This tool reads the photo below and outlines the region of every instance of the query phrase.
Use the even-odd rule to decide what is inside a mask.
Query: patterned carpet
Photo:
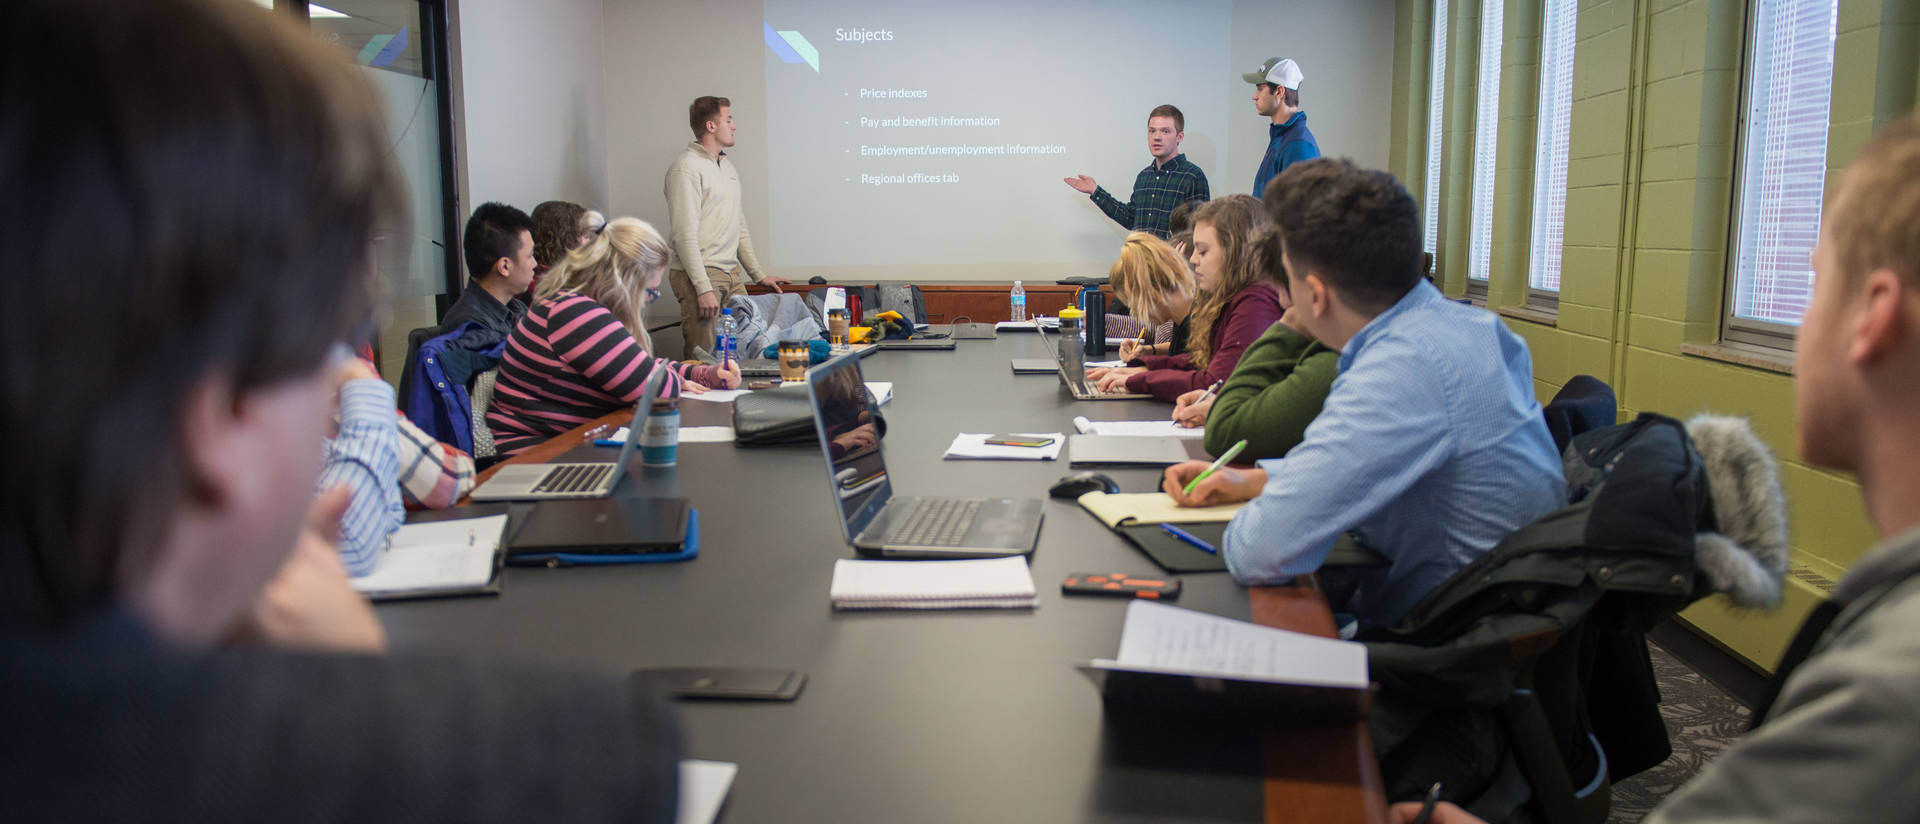
[[[1663,763],[1614,786],[1610,819],[1613,824],[1629,824],[1642,820],[1659,802],[1716,758],[1719,753],[1747,730],[1749,709],[1658,645],[1648,642],[1662,698],[1662,710],[1670,735],[1673,754]]]

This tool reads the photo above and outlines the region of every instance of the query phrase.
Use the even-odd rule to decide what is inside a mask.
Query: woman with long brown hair
[[[1195,389],[1205,389],[1229,376],[1244,350],[1282,316],[1277,288],[1267,275],[1262,245],[1272,222],[1259,200],[1247,195],[1232,195],[1208,202],[1195,213],[1192,261],[1200,292],[1190,311],[1191,331],[1185,353],[1170,356],[1148,355],[1135,358],[1128,367],[1089,371],[1102,391],[1144,393],[1172,403],[1182,394]]]

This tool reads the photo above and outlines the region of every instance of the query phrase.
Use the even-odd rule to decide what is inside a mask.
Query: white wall
[[[485,201],[501,201],[530,212],[539,202],[560,198],[605,211],[615,184],[607,172],[607,140],[604,42],[606,11],[601,0],[458,0],[458,33],[467,192],[466,209]]]
[[[730,97],[740,134],[732,157],[741,174],[749,227],[767,227],[765,60],[761,0],[705,0],[699,3],[652,0],[551,0],[537,4],[500,0],[459,0],[459,56],[463,69],[469,203],[498,198],[528,209],[541,200],[566,197],[614,215],[635,215],[668,230],[662,187],[664,170],[691,137],[684,115],[691,99],[708,94]],[[1214,157],[1208,172],[1215,194],[1250,191],[1253,171],[1266,146],[1266,121],[1252,112],[1249,87],[1237,76],[1275,55],[1298,59],[1307,78],[1301,95],[1324,152],[1382,169],[1387,163],[1394,18],[1393,0],[1235,0],[1230,72],[1215,89],[1242,118],[1230,119],[1227,133],[1196,154]],[[762,231],[755,245],[770,272],[785,274],[779,252]],[[1130,55],[1115,55],[1114,84],[1142,66]],[[662,318],[676,315],[670,294],[648,313]]]
[[[741,174],[750,228],[768,226],[765,146],[761,141],[766,120],[765,61],[760,0],[712,0],[698,4],[670,4],[649,0],[606,0],[606,42],[622,44],[606,51],[608,170],[615,213],[636,215],[665,229],[666,210],[661,190],[664,170],[690,138],[684,114],[690,100],[705,93],[728,97],[740,131],[733,159]],[[1299,60],[1307,79],[1302,93],[1310,124],[1327,155],[1350,156],[1363,165],[1384,168],[1387,163],[1394,22],[1393,0],[1241,0],[1235,2],[1230,71],[1215,89],[1242,118],[1230,119],[1228,132],[1210,146],[1188,145],[1192,159],[1215,158],[1207,172],[1215,195],[1251,191],[1254,170],[1267,145],[1267,121],[1252,111],[1251,88],[1238,77],[1272,55]],[[788,275],[798,274],[783,267],[779,249],[761,231],[755,246],[770,272]],[[1098,68],[1123,85],[1128,71],[1150,70],[1131,55],[1115,55],[1113,65]],[[903,276],[926,280],[946,276],[930,269]],[[1136,133],[1115,136],[1116,141],[1138,141]]]
[[[1301,104],[1324,155],[1350,158],[1363,167],[1385,169],[1388,163],[1394,46],[1395,10],[1393,0],[1235,0],[1232,45],[1233,75],[1222,79],[1221,93],[1229,95],[1244,116],[1231,122],[1222,168],[1209,170],[1213,193],[1251,193],[1254,172],[1268,145],[1268,119],[1255,114],[1251,101],[1252,88],[1239,75],[1256,70],[1269,57],[1293,57],[1302,68]]]

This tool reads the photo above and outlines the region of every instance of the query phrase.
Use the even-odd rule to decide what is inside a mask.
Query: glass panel
[[[1490,272],[1492,218],[1497,156],[1497,138],[1504,0],[1482,0],[1470,228],[1469,279],[1486,280]]]
[[[1531,288],[1557,292],[1560,287],[1568,164],[1571,89],[1577,10],[1574,0],[1547,0],[1544,10],[1532,221],[1529,278]]]
[[[398,301],[437,295],[445,291],[446,258],[441,156],[438,93],[430,59],[422,47],[423,4],[415,0],[330,0],[325,4],[310,4],[311,25],[315,35],[344,49],[364,71],[383,102],[394,160],[402,175],[410,207],[403,216],[409,224],[380,227],[374,255],[389,298]]]
[[[1823,192],[1837,16],[1837,0],[1761,0],[1756,4],[1743,145],[1733,317],[1798,326],[1810,298],[1812,285],[1811,254],[1818,235]]]

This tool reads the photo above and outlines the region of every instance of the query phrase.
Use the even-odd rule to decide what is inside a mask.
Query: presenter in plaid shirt
[[[1149,232],[1163,239],[1169,236],[1169,216],[1174,207],[1186,201],[1204,202],[1210,199],[1208,184],[1203,171],[1177,151],[1184,136],[1184,115],[1173,105],[1162,105],[1152,110],[1148,122],[1149,147],[1154,161],[1139,173],[1129,202],[1121,202],[1087,175],[1065,178],[1067,185],[1080,192],[1091,195],[1094,204],[1122,226],[1131,231]]]

